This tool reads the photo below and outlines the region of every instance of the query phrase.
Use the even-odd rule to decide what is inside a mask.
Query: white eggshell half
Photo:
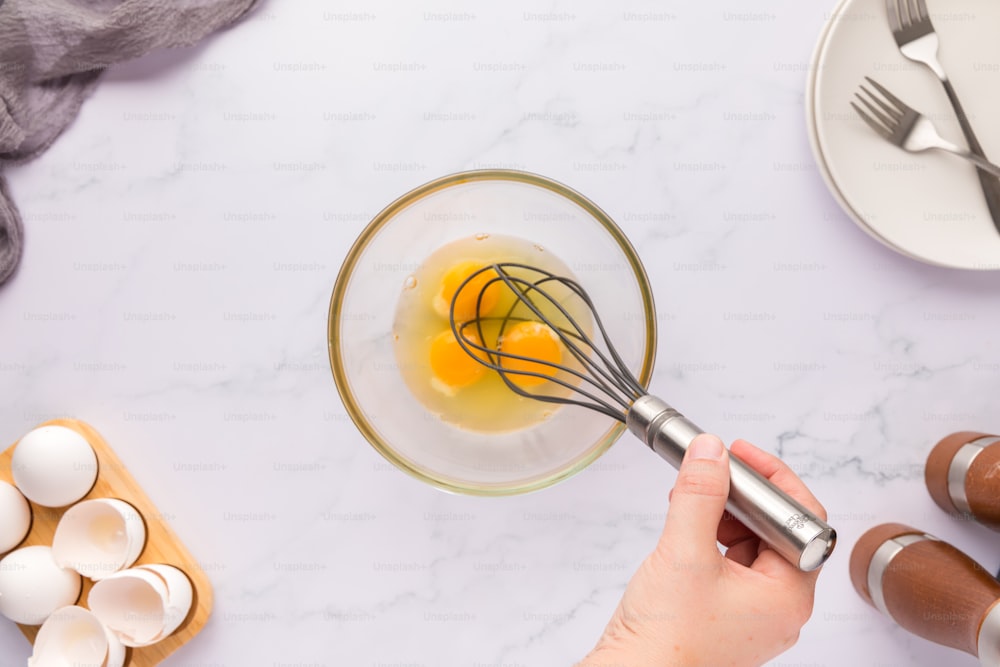
[[[53,554],[59,566],[72,569],[96,582],[132,565],[140,555],[146,542],[146,529],[141,515],[132,505],[117,499],[102,498],[84,501],[68,509],[58,523],[53,540]]]
[[[193,593],[190,582],[182,572],[169,565],[143,565],[116,573],[96,583],[89,593],[88,602],[91,610],[118,638],[124,646],[139,647],[152,645],[173,633],[186,617],[192,605]]]
[[[154,572],[163,579],[167,587],[168,595],[164,629],[160,639],[167,637],[175,631],[188,615],[193,604],[194,592],[190,579],[180,570],[174,566],[159,564],[142,565],[137,568]]]
[[[75,667],[123,667],[126,655],[126,648],[97,618],[90,610],[77,606],[69,606],[55,611],[44,623],[37,634],[32,655],[28,660],[28,667],[64,667],[69,664]]]
[[[20,491],[12,485],[4,481],[0,481],[0,554],[9,551],[21,543],[30,529],[32,516],[30,506]]]
[[[30,546],[13,551],[0,561],[0,614],[22,625],[40,625],[56,610],[75,603],[79,597],[83,579],[75,572],[60,568],[53,558],[51,548],[47,546]]]
[[[98,464],[95,452],[83,436],[69,428],[53,425],[38,427],[22,437],[16,446],[12,458],[12,471],[15,484],[28,500],[45,507],[62,507],[75,503],[88,493],[93,486],[98,472]]]

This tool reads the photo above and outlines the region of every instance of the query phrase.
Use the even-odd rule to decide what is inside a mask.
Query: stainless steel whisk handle
[[[745,525],[788,561],[803,571],[811,571],[821,566],[832,552],[836,542],[836,531],[795,500],[750,468],[737,457],[730,454],[731,485],[727,509]],[[653,396],[646,395],[635,401],[628,413],[626,422],[629,430],[669,463],[678,469],[689,444],[696,436],[704,432],[664,401]]]

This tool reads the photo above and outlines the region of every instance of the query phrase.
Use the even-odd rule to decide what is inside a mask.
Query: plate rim
[[[896,253],[923,264],[947,269],[980,272],[988,272],[1000,270],[1000,259],[995,266],[973,266],[944,262],[913,253],[902,247],[897,245],[878,233],[851,204],[832,176],[819,137],[819,131],[816,123],[818,82],[821,62],[826,56],[832,28],[840,15],[844,14],[847,8],[859,0],[838,0],[824,24],[812,54],[806,80],[805,109],[807,132],[814,158],[827,189],[844,212],[862,231]]]

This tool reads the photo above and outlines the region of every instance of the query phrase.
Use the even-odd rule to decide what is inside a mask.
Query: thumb
[[[730,480],[728,452],[720,439],[712,434],[701,434],[695,438],[689,446],[681,465],[672,493],[663,534],[661,540],[675,553],[681,552],[696,558],[718,557],[717,536],[719,524],[722,520],[729,491]]]

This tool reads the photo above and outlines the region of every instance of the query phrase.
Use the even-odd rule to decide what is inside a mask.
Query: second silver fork
[[[852,101],[851,105],[873,130],[895,145],[910,152],[920,152],[932,149],[937,149],[953,153],[970,161],[982,170],[1000,178],[1000,166],[991,163],[984,158],[942,138],[936,129],[931,120],[907,105],[883,86],[869,77],[865,77],[867,81],[880,94],[877,95],[863,85],[855,96],[860,105]]]

